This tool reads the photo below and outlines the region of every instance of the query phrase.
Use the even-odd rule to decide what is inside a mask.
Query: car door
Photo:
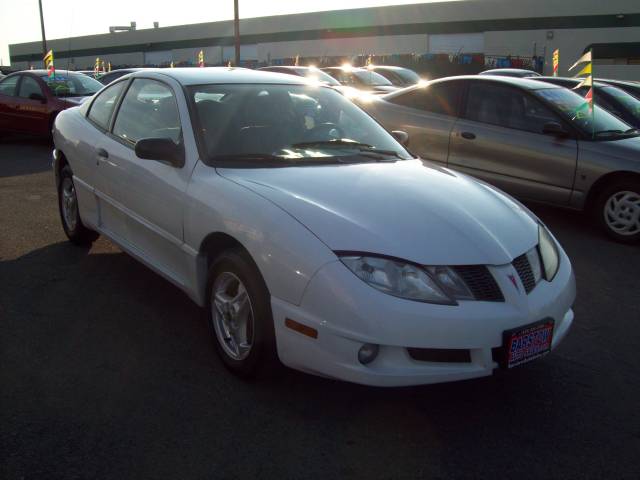
[[[113,124],[111,137],[104,147],[112,173],[111,180],[119,182],[121,187],[115,200],[125,217],[126,230],[121,237],[135,253],[180,285],[186,276],[186,266],[183,249],[183,203],[191,169],[185,166],[179,167],[158,161],[138,158],[134,149],[137,141],[146,138],[168,138],[183,148],[181,120],[175,90],[168,84],[152,78],[134,78],[122,99]]]
[[[24,74],[19,84],[17,99],[17,113],[20,118],[19,127],[21,132],[37,135],[47,135],[49,128],[49,111],[47,107],[47,99],[39,82],[32,75]]]
[[[17,97],[17,91],[19,80],[22,75],[14,75],[3,78],[0,82],[0,130],[16,130],[16,122],[17,108],[19,103]]]
[[[482,179],[520,198],[559,204],[568,204],[574,181],[577,159],[577,141],[569,135],[563,136],[543,134],[543,126],[552,121],[566,127],[563,120],[528,91],[507,84],[478,80],[469,82],[463,114],[452,129],[448,165]]]
[[[400,95],[392,97],[387,101],[394,106],[386,109],[379,119],[388,130],[403,130],[409,134],[409,146],[412,152],[425,159],[446,164],[449,151],[450,134],[458,115],[460,99],[464,85],[463,81],[452,81],[440,82],[424,87],[418,87]]]

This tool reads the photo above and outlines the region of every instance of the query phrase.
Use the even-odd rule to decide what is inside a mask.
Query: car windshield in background
[[[306,69],[301,71],[303,76],[309,79],[316,81],[325,83],[332,86],[340,86],[341,84],[336,79],[324,72],[318,69]]]
[[[601,89],[613,98],[615,98],[618,102],[624,106],[626,110],[633,114],[634,117],[640,119],[640,100],[636,98],[628,93],[618,88],[614,87],[604,87]]]
[[[381,75],[371,70],[361,69],[363,70],[354,70],[351,72],[358,80],[367,85],[372,86],[391,86],[393,85],[388,79]]]
[[[569,121],[570,121],[587,136],[595,136],[595,138],[603,140],[609,140],[623,138],[632,135],[637,135],[636,131],[630,126],[607,111],[594,104],[593,111],[589,110],[588,105],[585,99],[573,91],[563,88],[544,88],[531,91],[536,95],[558,107]]]
[[[224,84],[189,86],[191,100],[195,106],[198,127],[197,131],[201,145],[205,149],[207,158],[211,160],[270,164],[275,163],[291,164],[310,163],[350,163],[380,161],[394,161],[413,158],[391,135],[369,116],[342,95],[331,88],[300,85]]]
[[[412,84],[416,84],[420,82],[420,78],[418,74],[412,70],[406,69],[399,69],[395,70],[389,70],[389,72],[395,75],[401,79],[403,83],[409,85]]]
[[[86,75],[78,73],[56,73],[52,78],[45,75],[41,76],[42,80],[46,83],[54,95],[58,97],[89,96],[94,94],[103,87],[103,84],[92,78]]]

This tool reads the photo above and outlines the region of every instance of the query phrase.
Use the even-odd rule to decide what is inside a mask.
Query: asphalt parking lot
[[[280,376],[249,384],[229,375],[215,356],[201,312],[184,294],[101,237],[89,251],[67,244],[60,225],[49,159],[50,148],[45,142],[12,138],[0,142],[0,479],[103,478],[609,478],[640,478],[640,287],[640,248],[611,243],[577,213],[532,206],[558,237],[574,263],[578,287],[574,329],[558,350],[541,360],[489,378],[449,384],[399,389],[375,389],[318,378],[286,370]]]

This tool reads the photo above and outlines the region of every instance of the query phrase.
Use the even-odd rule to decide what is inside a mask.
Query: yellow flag
[[[175,62],[171,61],[170,66],[170,68],[174,68],[174,63]]]
[[[579,77],[585,75],[591,75],[592,71],[592,64],[590,63],[588,63],[579,73],[574,76]]]
[[[43,59],[45,66],[45,68],[48,68],[51,63],[52,65],[54,59],[52,50],[49,50]]]
[[[553,53],[553,77],[558,76],[559,62],[559,49],[555,49]]]

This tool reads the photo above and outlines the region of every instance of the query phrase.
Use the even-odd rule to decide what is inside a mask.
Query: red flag
[[[586,99],[589,106],[589,110],[592,111],[593,107],[593,87],[591,87],[585,96],[585,101]]]

